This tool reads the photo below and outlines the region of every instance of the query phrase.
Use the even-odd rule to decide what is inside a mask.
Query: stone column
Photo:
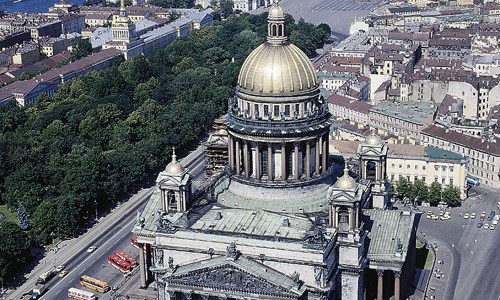
[[[140,271],[139,269],[140,275],[140,288],[146,288],[146,272],[147,272],[145,263],[144,248],[144,244],[140,243],[138,243],[139,249],[139,261]]]
[[[322,137],[322,173],[326,172],[328,168],[328,164],[327,141],[326,135]]]
[[[349,207],[348,209],[349,217],[349,230],[353,230],[354,228],[354,217],[353,208]]]
[[[306,143],[306,178],[308,178],[308,180],[311,176],[311,172],[310,167],[311,169],[310,154],[310,143],[308,140]]]
[[[260,156],[259,145],[257,142],[254,147],[255,151],[255,167],[254,176],[256,179],[260,179],[261,177],[261,161]]]
[[[384,270],[377,270],[378,279],[377,294],[377,300],[382,300],[383,298],[383,278]]]
[[[161,197],[160,195],[161,202],[161,206],[163,211],[166,211],[166,207],[165,202],[166,201],[165,196],[165,191],[164,189],[160,189],[161,193],[160,191]]]
[[[229,163],[229,167],[232,173],[233,171],[234,173],[234,154],[233,139],[231,135],[228,135],[228,145]]]
[[[244,163],[244,169],[245,177],[248,178],[249,176],[249,157],[248,144],[249,143],[245,142],[243,147]]]
[[[355,221],[354,223],[355,227],[353,228],[359,228],[359,208],[357,204],[355,204],[354,207],[354,221]]]
[[[333,227],[338,227],[338,208],[335,206],[333,206]]]
[[[328,222],[331,228],[332,226],[333,228],[333,209],[332,205],[329,204],[329,215]]]
[[[318,138],[316,139],[315,152],[315,171],[316,175],[319,175],[320,173],[320,139]]]
[[[379,180],[380,166],[379,162],[374,163],[376,164],[376,168],[375,169],[376,173],[375,176],[375,180]]]
[[[235,153],[236,167],[235,174],[240,174],[241,161],[240,150],[240,141],[238,140],[236,140],[236,149]]]
[[[396,300],[400,300],[400,283],[401,271],[394,271],[394,278],[395,276],[394,283],[394,299]]]
[[[272,150],[272,146],[270,143],[266,146],[268,147],[267,160],[267,168],[268,180],[273,180],[274,176],[272,166],[272,154],[273,156]]]
[[[287,171],[286,162],[286,143],[282,143],[281,156],[281,178],[282,180],[286,180],[287,176],[286,171]]]
[[[294,179],[299,179],[299,143],[295,143],[294,146],[294,159],[295,163],[294,170]]]

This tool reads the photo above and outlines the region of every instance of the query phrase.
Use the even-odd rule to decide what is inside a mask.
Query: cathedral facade
[[[155,286],[159,299],[387,299],[404,299],[414,271],[415,233],[418,216],[410,210],[390,210],[385,173],[386,145],[375,135],[369,136],[358,150],[360,165],[358,181],[350,176],[348,166],[335,163],[329,155],[330,113],[320,94],[315,70],[306,55],[288,40],[285,34],[285,15],[279,4],[274,3],[269,12],[267,41],[258,47],[248,56],[241,69],[235,95],[231,100],[225,120],[228,136],[228,163],[224,175],[215,184],[213,192],[200,202],[190,203],[191,179],[189,173],[175,158],[157,178],[157,188],[137,221],[133,231],[141,244],[140,257],[141,287]],[[336,171],[344,168],[344,174],[337,178]]]

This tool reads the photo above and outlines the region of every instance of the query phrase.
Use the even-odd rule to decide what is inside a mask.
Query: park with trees
[[[266,39],[267,13],[259,15],[231,15],[224,21],[195,31],[187,37],[175,39],[167,48],[159,50],[147,57],[138,57],[130,61],[117,58],[109,69],[99,72],[94,72],[62,85],[52,97],[42,95],[31,107],[19,107],[13,103],[0,108],[0,204],[19,214],[19,224],[0,218],[0,278],[11,278],[30,261],[29,247],[48,245],[55,239],[62,239],[76,236],[93,223],[98,214],[104,214],[118,202],[128,198],[129,194],[155,176],[169,162],[172,146],[185,150],[195,144],[207,131],[214,119],[226,113],[228,99],[232,97],[241,65],[249,53]],[[301,20],[297,22],[289,14],[286,20],[289,38],[311,57],[330,35],[329,25],[314,26]],[[88,51],[82,43],[82,53]]]

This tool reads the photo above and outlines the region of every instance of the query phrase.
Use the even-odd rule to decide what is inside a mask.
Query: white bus
[[[68,291],[68,297],[73,299],[84,300],[95,300],[97,299],[94,293],[78,289],[74,288],[70,288]]]

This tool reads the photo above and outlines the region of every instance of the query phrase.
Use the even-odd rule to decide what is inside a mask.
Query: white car
[[[487,223],[485,223],[483,227],[485,229],[489,229],[489,224]]]
[[[55,270],[55,271],[59,273],[60,272],[65,269],[65,265],[60,265],[56,267]]]
[[[492,225],[488,228],[491,230],[495,230],[496,226],[497,225]]]
[[[496,225],[500,222],[499,221],[494,219],[492,222],[492,225]]]
[[[476,213],[472,213],[470,216],[471,219],[475,219],[476,215]]]
[[[465,214],[464,215],[464,219],[469,219],[470,215],[467,213]]]
[[[88,253],[91,253],[96,250],[97,247],[95,246],[90,246],[87,250]]]

